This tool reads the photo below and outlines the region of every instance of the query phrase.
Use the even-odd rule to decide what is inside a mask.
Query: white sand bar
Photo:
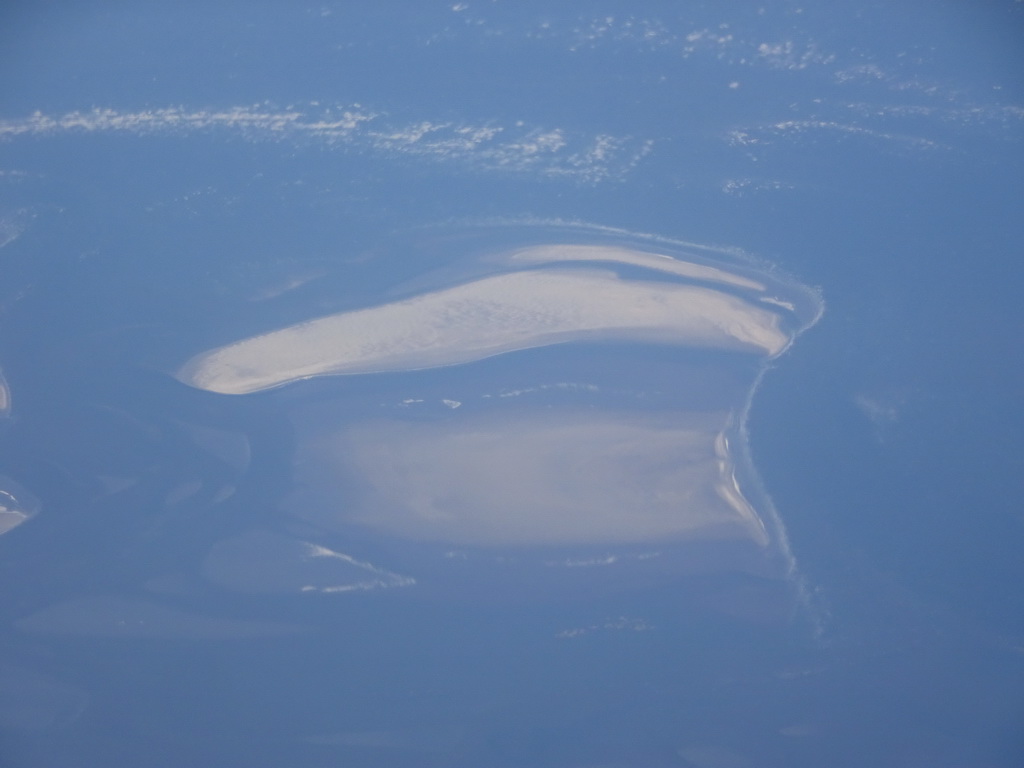
[[[501,274],[389,304],[328,316],[221,347],[196,356],[178,371],[179,380],[201,389],[228,394],[245,394],[320,375],[349,374],[434,367],[468,362],[503,353],[577,340],[626,339],[700,347],[744,350],[768,356],[780,353],[791,339],[779,326],[779,316],[774,310],[722,291],[682,283],[627,280],[610,271],[574,267],[563,269],[551,268]],[[662,264],[663,258],[645,254]]]

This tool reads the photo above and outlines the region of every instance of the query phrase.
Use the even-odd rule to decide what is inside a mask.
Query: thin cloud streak
[[[43,137],[69,133],[98,133],[121,132],[141,136],[218,132],[252,141],[271,141],[320,144],[326,147],[368,152],[390,156],[459,163],[471,169],[515,173],[531,173],[554,179],[563,178],[587,184],[623,179],[651,149],[653,141],[607,135],[575,135],[563,129],[529,126],[520,121],[508,127],[491,122],[477,124],[423,120],[403,125],[390,123],[386,115],[358,104],[329,108],[311,105],[311,112],[293,107],[276,109],[265,104],[217,109],[189,109],[177,107],[130,111],[103,108],[52,115],[38,111],[25,118],[0,120],[0,139],[9,141],[28,136]]]

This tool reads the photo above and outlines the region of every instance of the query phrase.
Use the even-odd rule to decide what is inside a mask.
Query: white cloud
[[[562,630],[556,633],[556,639],[571,639],[599,631],[624,631],[645,632],[653,630],[654,626],[643,619],[621,616],[584,626],[580,626]]]
[[[721,185],[721,190],[728,195],[739,197],[754,193],[769,192],[774,192],[782,190],[793,189],[795,185],[780,180],[772,179],[740,178],[726,179]]]
[[[584,183],[595,183],[624,177],[651,149],[652,142],[627,136],[573,134],[561,128],[545,128],[518,121],[506,126],[490,122],[439,122],[423,119],[410,123],[394,122],[386,115],[357,104],[324,108],[314,102],[304,109],[293,107],[279,109],[263,104],[215,109],[187,109],[180,106],[127,112],[104,108],[53,115],[37,111],[26,118],[0,120],[0,140],[13,140],[23,136],[43,136],[67,133],[128,133],[133,135],[220,133],[252,141],[311,142],[342,149],[347,148],[390,156],[458,163],[475,170],[533,174],[551,178],[565,178]]]
[[[778,43],[760,43],[757,47],[757,59],[773,68],[791,70],[802,70],[812,66],[825,66],[833,63],[836,59],[835,55],[821,53],[815,43],[799,44],[791,40]]]
[[[782,140],[798,140],[810,134],[823,135],[830,135],[835,138],[859,137],[873,140],[896,146],[900,146],[920,150],[940,150],[949,149],[948,145],[922,136],[880,130],[862,125],[857,125],[834,120],[814,119],[784,120],[783,121],[755,126],[749,126],[728,131],[726,135],[727,142],[734,146],[749,147],[755,145],[766,145]]]

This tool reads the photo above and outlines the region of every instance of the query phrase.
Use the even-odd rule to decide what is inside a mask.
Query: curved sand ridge
[[[541,246],[516,251],[507,259],[513,263],[574,262],[620,262],[725,286],[725,290],[705,284],[625,279],[614,272],[587,265],[539,268],[496,275],[383,305],[331,315],[207,351],[188,361],[177,374],[179,380],[201,389],[228,394],[251,393],[319,375],[364,373],[435,367],[468,362],[503,353],[570,341],[622,338],[697,347],[738,349],[772,357],[782,351],[792,338],[780,328],[780,314],[757,295],[753,300],[729,291],[762,292],[764,285],[722,270],[658,255],[619,248],[578,246]]]

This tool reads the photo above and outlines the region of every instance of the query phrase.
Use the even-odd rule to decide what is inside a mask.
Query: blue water
[[[735,766],[1017,766],[1024,751],[1020,723],[1024,711],[1020,368],[1018,358],[1022,172],[1019,3],[933,3],[903,7],[822,3],[645,10],[607,5],[468,4],[403,9],[225,7],[200,18],[172,8],[5,11],[0,136],[0,264],[0,367],[11,391],[11,418],[0,418],[0,471],[40,500],[38,515],[0,537],[0,764],[15,766],[183,765],[657,765],[708,768]],[[445,559],[446,546],[316,527],[281,512],[280,501],[293,491],[297,406],[351,390],[360,404],[403,397],[401,377],[310,383],[238,399],[190,389],[171,375],[195,353],[353,305],[437,266],[393,247],[425,228],[526,220],[588,223],[742,250],[821,291],[827,311],[762,377],[748,419],[751,464],[784,526],[800,579],[791,582],[732,567],[692,573],[641,559],[645,546],[559,551],[579,561],[618,556],[613,565],[552,569],[549,555],[507,550]],[[408,578],[416,585],[321,595],[231,590],[210,575],[210,551],[252,530],[322,545]],[[464,390],[532,385],[534,378],[511,356],[495,359]],[[333,144],[310,127],[346,109],[377,115]],[[452,371],[419,375],[424,389],[446,398]],[[323,579],[365,571],[352,564],[297,574]],[[68,113],[104,110],[89,130],[69,125]],[[497,133],[456,151],[462,128]],[[632,366],[593,368],[628,384]],[[300,124],[276,132],[269,124],[296,112]],[[591,154],[601,135],[615,139],[605,158]],[[527,148],[555,131],[564,147]],[[169,122],[173,109],[191,115],[191,128]],[[64,127],[38,128],[34,111]]]

